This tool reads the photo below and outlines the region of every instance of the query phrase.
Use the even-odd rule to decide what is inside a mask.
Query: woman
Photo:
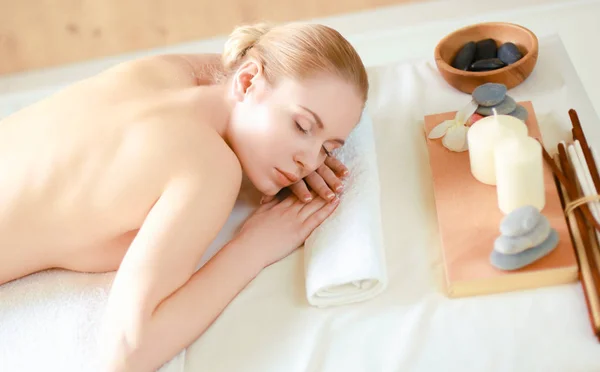
[[[364,66],[353,47],[336,31],[321,25],[292,24],[271,28],[261,25],[236,28],[226,43],[221,65],[209,56],[161,56],[125,63],[69,87],[9,117],[0,123],[0,284],[50,267],[86,272],[117,271],[107,305],[103,333],[104,371],[148,371],[157,369],[200,336],[228,304],[263,268],[289,255],[335,210],[338,200],[327,186],[337,189],[339,181],[332,171],[344,171],[336,160],[325,161],[344,141],[360,118],[367,97],[368,81]],[[237,198],[243,173],[268,199],[246,222],[238,235],[196,273],[196,265],[227,219]],[[302,179],[323,195],[309,194],[312,200],[303,200],[307,189]],[[288,186],[295,192],[282,200],[273,197]],[[207,77],[217,72],[216,82]]]

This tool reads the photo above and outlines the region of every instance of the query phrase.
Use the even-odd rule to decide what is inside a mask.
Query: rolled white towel
[[[335,156],[348,167],[350,174],[344,182],[344,190],[340,198],[340,204],[334,213],[309,236],[305,243],[305,279],[307,299],[310,304],[319,307],[329,307],[365,301],[381,293],[387,287],[387,276],[380,209],[380,191],[378,169],[372,122],[366,110],[359,123],[349,137],[346,143]]]

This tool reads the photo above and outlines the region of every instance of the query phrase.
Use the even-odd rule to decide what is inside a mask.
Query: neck
[[[207,119],[206,125],[211,127],[229,144],[228,136],[230,119],[234,104],[228,95],[228,89],[227,84],[217,84],[203,87],[203,93],[201,99],[204,101],[202,105],[204,111],[204,115]]]

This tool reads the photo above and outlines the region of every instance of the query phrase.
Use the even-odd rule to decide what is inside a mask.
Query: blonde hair
[[[264,23],[238,27],[230,34],[222,55],[222,60],[226,76],[230,76],[248,58],[254,58],[262,64],[265,77],[271,83],[283,76],[299,79],[305,78],[314,73],[323,71],[334,73],[356,86],[364,101],[367,100],[369,86],[367,74],[361,58],[351,44],[337,31],[329,27],[318,24],[290,23],[274,27]]]

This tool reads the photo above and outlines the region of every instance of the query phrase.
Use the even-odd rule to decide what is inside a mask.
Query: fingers
[[[287,188],[296,195],[298,199],[306,203],[310,202],[315,197],[310,197],[311,194],[309,188],[315,191],[317,195],[326,200],[330,201],[334,199],[336,193],[340,193],[343,189],[343,185],[339,177],[345,177],[349,172],[347,168],[337,159],[333,157],[327,157],[323,165],[300,181]]]
[[[312,196],[304,180],[300,180],[300,181],[290,186],[289,187],[292,193],[296,195],[300,201],[309,202],[312,200]]]
[[[348,169],[343,165],[343,163],[336,158],[332,156],[328,156],[325,160],[325,165],[326,165],[337,175],[341,177],[346,177],[349,173]]]
[[[330,189],[328,185],[320,174],[316,172],[313,172],[306,177],[306,181],[312,189],[322,198],[329,201],[333,200],[336,194]]]
[[[339,198],[337,198],[333,201],[325,204],[319,209],[308,217],[304,222],[302,226],[304,236],[307,236],[330,216],[335,210],[339,204]]]
[[[261,201],[261,205],[256,209],[256,213],[264,212],[265,211],[269,210],[278,204],[279,200],[275,197],[273,197],[269,200],[265,202],[262,199]]]
[[[340,193],[343,189],[343,186],[341,181],[335,173],[328,167],[323,165],[317,169],[317,173],[321,176],[331,189],[335,190],[336,193]]]
[[[294,195],[296,194],[291,194],[288,196],[283,200],[279,202],[276,206],[277,208],[281,209],[285,209],[291,207],[294,203],[298,202],[298,198]]]
[[[303,221],[305,220],[309,217],[324,206],[324,205],[328,203],[329,202],[320,197],[316,197],[314,200],[309,203],[305,203],[299,211],[298,214],[302,222]]]
[[[276,199],[276,195],[266,195],[261,198],[260,204],[268,203],[273,200]]]

